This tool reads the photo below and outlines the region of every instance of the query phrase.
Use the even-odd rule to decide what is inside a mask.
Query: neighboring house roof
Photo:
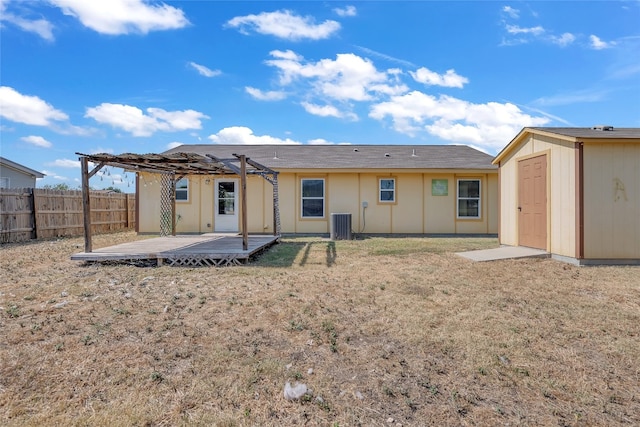
[[[33,176],[36,178],[43,178],[45,175],[42,173],[22,165],[12,161],[3,157],[0,157],[0,166],[7,167],[16,170],[25,174]]]
[[[506,155],[509,152],[529,134],[546,135],[565,140],[570,142],[591,141],[613,142],[615,140],[622,140],[636,142],[640,142],[640,128],[617,128],[609,126],[601,125],[587,128],[565,127],[531,127],[523,128],[519,134],[503,148],[493,160],[493,164],[498,164]]]
[[[492,156],[465,145],[241,145],[199,144],[197,145],[182,145],[161,154],[169,154],[183,152],[203,155],[210,154],[222,159],[233,158],[233,153],[246,155],[250,159],[274,170],[291,169],[458,169],[497,170],[496,166],[492,165]]]

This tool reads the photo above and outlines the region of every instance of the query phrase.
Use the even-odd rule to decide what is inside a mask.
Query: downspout
[[[497,214],[498,228],[497,232],[498,236],[498,243],[501,244],[502,232],[501,234],[502,226],[501,218],[502,216],[502,188],[501,186],[502,182],[501,161],[498,164],[498,184],[497,186],[498,192],[497,196],[498,200],[498,209]]]
[[[584,173],[583,162],[584,164],[583,142],[575,142],[575,175],[576,187],[575,204],[576,216],[575,220],[576,228],[575,255],[576,259],[584,259]]]

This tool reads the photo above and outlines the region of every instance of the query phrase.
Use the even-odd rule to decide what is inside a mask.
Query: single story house
[[[640,128],[615,128],[611,126],[596,126],[591,128],[557,128],[539,127],[525,128],[494,158],[493,163],[499,167],[499,187],[500,209],[499,241],[502,245],[525,246],[547,250],[553,257],[578,264],[640,264]]]
[[[274,233],[274,197],[278,198],[281,233],[321,234],[330,233],[332,213],[350,214],[353,232],[371,234],[496,234],[498,230],[498,167],[492,164],[492,156],[467,146],[409,145],[225,145],[205,144],[180,146],[161,154],[193,153],[203,156],[212,155],[219,159],[230,159],[238,154],[277,172],[277,193],[269,181],[259,176],[249,175],[246,182],[247,228],[250,233]],[[240,178],[236,175],[186,175],[177,181],[175,193],[176,233],[236,232],[241,230],[240,205]],[[142,171],[137,173],[138,217],[138,233],[158,233],[161,227],[161,184],[159,175]]]
[[[0,188],[35,188],[37,178],[43,178],[45,175],[39,172],[0,156]]]

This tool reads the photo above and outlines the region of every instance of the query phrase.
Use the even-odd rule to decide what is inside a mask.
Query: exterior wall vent
[[[597,125],[592,127],[592,130],[605,131],[613,131],[614,127],[610,125]]]

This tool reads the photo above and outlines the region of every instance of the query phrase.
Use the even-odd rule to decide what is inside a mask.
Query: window
[[[302,179],[301,184],[302,189],[301,194],[301,201],[302,203],[301,210],[303,218],[324,218],[324,179]]]
[[[385,178],[383,179],[379,179],[379,202],[395,202],[395,178]]]
[[[458,218],[480,218],[480,180],[472,179],[464,180],[458,180],[458,193],[457,214]]]
[[[218,215],[235,215],[235,181],[222,181],[218,183]]]
[[[9,185],[9,177],[0,177],[0,188],[10,188]]]
[[[189,196],[189,182],[187,178],[182,178],[176,182],[176,186],[175,195],[176,201],[188,201],[189,199],[188,194]]]

